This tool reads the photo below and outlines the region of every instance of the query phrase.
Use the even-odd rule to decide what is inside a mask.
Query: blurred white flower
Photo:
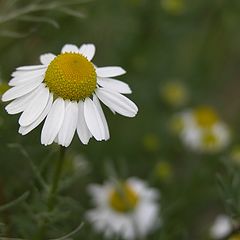
[[[159,192],[156,190],[148,187],[145,182],[136,178],[128,178],[125,182],[121,183],[106,182],[104,185],[90,185],[88,189],[92,197],[93,203],[96,208],[87,212],[86,217],[88,221],[92,223],[96,231],[104,233],[105,237],[110,238],[116,236],[120,236],[124,239],[129,240],[137,238],[145,237],[146,235],[160,224],[159,213],[159,207],[157,200],[159,196]]]
[[[217,152],[225,148],[229,144],[230,140],[230,131],[227,125],[220,120],[216,112],[212,108],[208,107],[200,107],[193,110],[188,110],[181,113],[176,117],[174,121],[179,123],[177,130],[179,134],[181,139],[185,145],[189,147],[193,150],[201,152]],[[178,121],[175,120],[178,119]]]
[[[45,145],[50,145],[54,141],[61,145],[66,147],[70,145],[76,130],[80,139],[83,144],[87,144],[92,136],[99,141],[109,139],[109,130],[99,99],[114,112],[129,117],[134,117],[138,110],[137,105],[121,94],[130,94],[131,90],[127,84],[112,78],[126,73],[121,67],[97,67],[91,62],[95,53],[95,46],[92,44],[83,44],[79,49],[76,45],[67,44],[62,49],[61,54],[57,55],[49,53],[40,56],[41,65],[28,66],[18,67],[16,71],[12,73],[12,78],[8,84],[13,87],[4,93],[2,97],[2,101],[14,100],[5,107],[9,114],[16,114],[22,112],[19,121],[20,126],[19,131],[23,136],[36,128],[46,117],[41,134],[41,143]]]
[[[210,236],[214,239],[219,239],[224,237],[228,235],[231,231],[233,227],[232,221],[231,220],[228,216],[224,215],[219,215],[216,219],[212,226],[210,230]]]

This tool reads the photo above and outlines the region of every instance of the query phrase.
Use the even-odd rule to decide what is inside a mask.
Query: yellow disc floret
[[[118,212],[125,213],[123,212],[128,212],[134,209],[137,204],[139,200],[139,198],[137,194],[129,185],[125,183],[126,184],[122,184],[117,188],[112,190],[109,195],[109,203],[112,209],[113,209]]]
[[[198,125],[201,127],[205,128],[209,128],[211,127],[219,121],[219,118],[215,111],[211,108],[206,106],[207,107],[199,107],[199,108],[195,110],[194,115]]]
[[[236,234],[232,236],[228,239],[231,240],[240,240],[240,234]]]
[[[74,100],[77,101],[82,100],[92,95],[92,94],[96,88],[96,82],[97,84],[95,68],[92,63],[86,59],[83,55],[75,53],[64,53],[57,56],[49,65],[46,72],[45,77],[45,82],[51,92],[53,92],[56,97],[60,97],[64,99]]]
[[[217,145],[219,141],[218,137],[212,132],[206,132],[203,134],[202,141],[204,146],[206,147],[210,147],[217,146]]]

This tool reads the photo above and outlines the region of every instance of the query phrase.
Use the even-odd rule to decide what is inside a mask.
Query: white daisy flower
[[[181,139],[185,145],[196,151],[203,152],[217,152],[225,148],[229,144],[230,140],[230,131],[227,125],[221,121],[216,113],[212,108],[208,107],[200,107],[193,110],[189,110],[179,114],[178,118],[179,126],[178,128]]]
[[[158,191],[147,186],[146,183],[136,178],[130,178],[124,182],[120,183],[107,182],[103,185],[90,185],[88,188],[93,200],[93,204],[97,207],[96,208],[87,212],[86,217],[88,221],[92,223],[96,232],[102,232],[106,238],[110,238],[117,236],[127,240],[146,237],[145,236],[160,224],[159,215],[159,206],[157,202],[159,195]]]
[[[12,88],[5,92],[2,97],[2,101],[13,101],[5,107],[9,114],[22,113],[19,119],[20,126],[19,131],[23,136],[35,128],[46,118],[42,129],[41,138],[41,143],[45,145],[50,145],[54,141],[61,145],[66,147],[70,145],[76,130],[80,139],[83,144],[87,144],[92,136],[99,141],[109,139],[109,129],[101,106],[100,101],[110,108],[111,112],[116,112],[127,117],[134,117],[138,110],[137,105],[121,94],[130,94],[131,90],[127,84],[112,78],[125,74],[125,70],[120,67],[97,67],[91,62],[95,53],[95,46],[92,44],[83,44],[79,49],[76,45],[67,44],[62,49],[61,54],[57,55],[50,53],[44,54],[40,56],[41,65],[25,66],[19,67],[12,74],[12,78],[9,83]]]
[[[210,236],[214,239],[220,239],[226,236],[232,231],[233,227],[233,223],[231,219],[228,216],[224,215],[219,215],[214,222],[213,225],[210,230]]]

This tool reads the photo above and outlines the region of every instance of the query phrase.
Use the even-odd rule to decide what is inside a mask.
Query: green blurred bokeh
[[[49,17],[58,21],[60,27],[56,28],[46,23],[36,23],[17,20],[0,26],[0,33],[10,29],[27,36],[16,38],[0,36],[0,67],[2,82],[7,83],[14,68],[23,65],[39,64],[39,55],[49,52],[58,54],[65,43],[72,43],[79,46],[83,43],[95,43],[97,51],[93,62],[98,66],[120,65],[127,70],[127,74],[119,78],[131,86],[133,94],[129,96],[139,107],[138,116],[132,119],[114,115],[104,107],[112,138],[106,142],[91,141],[87,146],[81,144],[76,135],[68,151],[69,162],[65,166],[63,177],[74,176],[73,184],[61,192],[64,198],[60,204],[63,210],[62,219],[55,223],[57,227],[50,230],[50,235],[54,237],[62,235],[84,220],[84,212],[91,206],[86,191],[86,184],[94,182],[100,183],[116,171],[119,177],[137,176],[147,181],[161,192],[161,213],[164,219],[163,226],[146,239],[152,240],[193,239],[207,239],[208,231],[216,215],[225,211],[224,197],[220,193],[217,181],[218,174],[227,179],[227,165],[239,170],[237,163],[230,162],[230,148],[220,154],[211,155],[194,153],[187,149],[169,132],[168,125],[171,118],[175,113],[185,108],[200,105],[210,105],[216,108],[223,120],[230,125],[233,135],[233,144],[239,142],[240,104],[239,98],[240,54],[240,0],[96,0],[78,6],[76,10],[86,14],[86,18],[78,18],[53,11],[35,13],[39,16]],[[33,161],[42,171],[47,179],[57,158],[58,147],[54,145],[47,147],[40,145],[41,126],[26,136],[18,134],[18,116],[9,116],[4,109],[5,103],[1,103],[0,116],[0,203],[4,204],[16,198],[26,191],[32,189],[28,202],[34,211],[29,214],[27,206],[17,206],[4,213],[0,220],[8,224],[5,236],[24,236],[35,231],[31,216],[37,217],[44,207],[41,202],[41,195],[37,194],[35,176],[27,159],[13,144],[19,144],[21,148],[26,150]],[[161,96],[162,89],[166,83],[176,80],[186,86],[189,95],[186,102],[181,106],[171,106]],[[96,235],[87,223],[74,239],[102,239],[101,235]],[[18,1],[17,7],[19,8],[28,1]],[[83,162],[76,168],[76,161]],[[6,2],[0,0],[0,5]],[[75,155],[80,155],[77,161]]]

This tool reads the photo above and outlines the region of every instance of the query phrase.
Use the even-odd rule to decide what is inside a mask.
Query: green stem
[[[56,199],[56,193],[58,190],[58,188],[61,176],[64,160],[65,158],[66,148],[62,146],[60,146],[60,156],[58,161],[57,162],[53,178],[53,180],[50,191],[48,199],[48,204],[47,202],[48,207],[48,211],[51,212],[54,208],[55,203]]]
[[[48,198],[47,203],[48,212],[50,212],[54,209],[56,201],[56,194],[58,190],[60,180],[64,163],[66,148],[62,146],[60,146],[60,155],[55,168],[52,183],[50,189]],[[46,220],[44,221],[43,221],[39,228],[39,230],[36,237],[36,240],[45,240],[46,238],[46,228],[47,224]]]

